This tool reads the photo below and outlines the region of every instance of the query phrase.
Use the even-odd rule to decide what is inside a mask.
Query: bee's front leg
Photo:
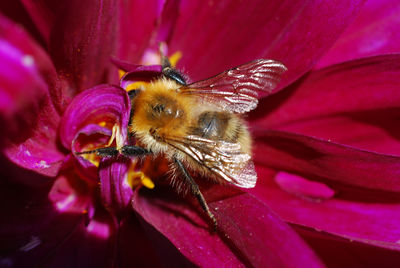
[[[197,184],[191,176],[181,161],[175,157],[173,159],[174,163],[176,166],[181,172],[187,183],[189,184],[192,194],[196,197],[200,204],[202,208],[207,214],[213,224],[213,231],[216,232],[217,228],[217,221],[215,217],[211,211],[210,210],[208,205]]]

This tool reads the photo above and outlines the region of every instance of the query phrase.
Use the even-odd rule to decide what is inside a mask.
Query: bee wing
[[[282,73],[288,69],[281,63],[273,60],[263,59],[259,59],[226,71],[208,79],[196,82],[180,88],[180,92],[184,94],[193,94],[198,96],[205,102],[210,102],[214,104],[222,110],[239,113],[244,113],[249,111],[255,109],[258,103],[258,91],[271,93],[278,83]]]
[[[188,156],[202,166],[206,168],[213,173],[224,180],[242,188],[251,188],[255,186],[257,178],[257,175],[250,155],[242,152],[241,147],[239,143],[232,143],[221,141],[215,141],[192,135],[181,139],[167,138],[166,142],[171,146]]]

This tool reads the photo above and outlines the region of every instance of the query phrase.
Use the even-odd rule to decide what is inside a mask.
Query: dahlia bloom
[[[368,1],[362,10],[362,1],[320,4],[316,1],[254,1],[250,3],[187,1],[134,1],[102,0],[57,2],[20,0],[12,4],[0,4],[0,80],[1,122],[7,127],[1,135],[2,207],[0,265],[7,267],[24,267],[28,265],[73,267],[78,266],[160,266],[172,263],[181,266],[222,266],[312,267],[392,264],[399,259],[399,206],[397,196],[400,164],[397,120],[399,101],[399,71],[398,13],[400,8],[396,1]],[[247,117],[254,137],[254,159],[259,179],[256,187],[246,192],[235,188],[204,183],[202,190],[219,224],[217,233],[210,232],[207,219],[191,196],[180,196],[164,181],[165,163],[122,158],[78,157],[73,153],[113,144],[122,145],[129,141],[127,130],[131,105],[126,91],[132,83],[160,72],[160,45],[163,52],[193,81],[209,77],[229,68],[259,58],[271,58],[283,62],[288,69],[275,93],[262,99],[258,108]],[[127,71],[119,81],[118,72],[122,70]]]

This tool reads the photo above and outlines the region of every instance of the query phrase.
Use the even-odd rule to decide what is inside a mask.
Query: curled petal
[[[72,142],[77,136],[80,131],[88,125],[93,124],[104,125],[110,129],[117,126],[120,131],[117,139],[119,139],[123,142],[125,142],[127,135],[127,128],[129,120],[130,108],[130,101],[126,92],[120,88],[107,85],[101,85],[85,91],[75,97],[66,110],[61,121],[60,133],[61,141],[66,148],[71,149]]]
[[[102,147],[106,144],[108,144],[112,136],[112,131],[106,127],[102,127],[96,124],[90,124],[80,129],[73,141],[71,148],[72,152],[80,152],[100,147]],[[71,153],[71,161],[74,162],[74,167],[75,171],[79,174],[81,178],[85,179],[93,183],[98,183],[98,166],[100,161],[99,157],[94,154],[91,155],[86,158],[84,157],[73,157]]]
[[[160,65],[125,65],[127,64],[122,65],[121,62],[117,65],[124,68],[128,71],[120,80],[120,85],[122,88],[126,88],[131,84],[135,82],[142,81],[149,82],[160,77],[162,73],[162,66]]]
[[[319,1],[266,1],[261,0],[252,2],[222,1],[208,1],[205,5],[204,1],[181,1],[179,17],[169,47],[170,52],[181,51],[184,55],[177,65],[185,68],[194,81],[206,78],[233,67],[258,58],[269,58],[280,61],[288,67],[288,71],[282,82],[281,87],[290,83],[309,70],[320,57],[329,49],[346,27],[355,17],[363,1],[333,2],[321,5]]]
[[[133,64],[133,63],[121,60],[116,58],[111,58],[112,62],[120,69],[126,72],[143,71],[155,71],[160,72],[163,70],[162,69],[161,65],[152,66],[146,65]]]
[[[335,182],[377,190],[383,190],[391,192],[400,192],[400,157],[379,154],[360,150],[350,147],[298,134],[280,131],[268,130],[255,131],[255,144],[257,144],[254,149],[255,157],[255,162],[267,166],[280,170],[285,170],[296,173],[311,175],[315,178],[323,178]]]
[[[107,143],[112,135],[112,131],[110,129],[101,126],[97,124],[89,124],[81,128],[74,139],[72,143],[71,151],[76,152],[80,152],[85,150],[85,146],[90,142],[90,145],[94,147],[98,147]]]
[[[241,194],[221,200],[210,202],[210,206],[219,224],[219,230],[217,234],[210,233],[207,223],[199,219],[199,213],[183,203],[175,204],[167,195],[159,193],[151,195],[141,193],[135,195],[132,203],[135,210],[148,222],[164,235],[190,260],[198,266],[214,266],[221,265],[236,266],[240,265],[278,267],[324,267],[318,259],[301,239],[287,226],[282,222],[262,203],[248,194]],[[226,187],[220,193],[226,192]]]
[[[100,186],[102,201],[109,210],[113,211],[117,215],[125,210],[130,203],[133,193],[131,186],[128,182],[128,171],[130,164],[130,159],[120,157],[118,158],[104,158],[101,160],[99,168]]]

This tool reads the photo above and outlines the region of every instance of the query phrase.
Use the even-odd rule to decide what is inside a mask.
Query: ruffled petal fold
[[[100,85],[81,93],[75,97],[66,110],[61,121],[60,130],[60,138],[62,143],[66,148],[71,149],[73,142],[80,134],[83,130],[82,134],[89,135],[91,134],[96,135],[100,133],[99,127],[94,126],[88,129],[88,125],[96,125],[107,128],[110,130],[114,127],[119,128],[118,134],[115,138],[120,140],[120,142],[124,143],[127,137],[127,128],[129,120],[130,110],[130,101],[126,91],[118,87],[107,85]]]

